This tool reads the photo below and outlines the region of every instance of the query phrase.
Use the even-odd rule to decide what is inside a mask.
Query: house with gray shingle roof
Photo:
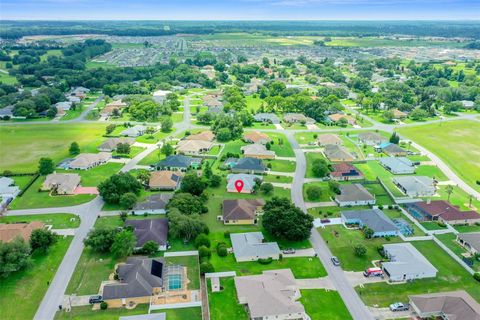
[[[384,254],[390,261],[382,263],[382,269],[387,276],[389,276],[390,281],[394,282],[428,278],[436,277],[437,271],[439,271],[410,243],[397,243],[395,244],[387,244],[383,245]]]
[[[241,181],[243,182],[243,186],[241,191],[239,192],[243,193],[247,193],[249,194],[253,192],[255,187],[257,183],[255,182],[258,180],[261,182],[264,178],[261,176],[249,174],[230,174],[228,175],[227,176],[227,191],[229,192],[238,193],[238,192],[235,186],[236,181],[242,180]]]
[[[326,145],[324,151],[325,156],[331,161],[334,162],[350,162],[355,160],[355,156],[350,153],[345,147],[336,145]]]
[[[415,173],[415,167],[413,162],[407,158],[405,157],[382,157],[384,158],[380,158],[379,163],[385,168],[389,171],[394,174],[411,174]]]
[[[470,233],[458,233],[457,236],[456,241],[461,245],[473,255],[480,252],[480,232],[474,232]]]
[[[278,260],[280,255],[280,250],[278,244],[275,242],[264,242],[264,238],[262,232],[250,232],[246,233],[234,233],[230,234],[234,255],[237,262],[252,261],[256,261],[259,259],[266,259],[270,258]]]
[[[146,242],[150,241],[154,241],[158,245],[158,249],[164,251],[167,249],[168,227],[168,218],[159,218],[157,219],[128,220],[124,223],[126,227],[132,227],[137,240],[135,248],[140,250]]]
[[[200,167],[202,160],[201,158],[195,158],[183,155],[172,155],[158,162],[155,166],[158,170],[187,171],[187,169],[192,168],[196,169]]]
[[[376,203],[375,197],[362,185],[357,183],[355,184],[344,184],[340,185],[340,194],[335,196],[335,202],[337,202],[340,207],[348,206],[367,205],[372,205]]]
[[[394,177],[393,180],[394,184],[405,194],[410,197],[429,197],[434,195],[436,191],[436,187],[432,178],[425,176],[402,176],[398,177]]]
[[[373,237],[377,237],[398,236],[399,232],[398,229],[392,221],[379,209],[366,209],[362,210],[342,211],[341,214],[341,219],[344,224],[357,224],[360,228],[367,227],[373,230]]]
[[[237,173],[241,173],[260,174],[265,173],[266,169],[265,165],[262,163],[261,159],[246,157],[244,158],[238,159],[238,160],[231,168],[232,172]]]
[[[258,122],[268,122],[274,124],[279,124],[280,122],[279,118],[273,113],[258,113],[254,115],[254,120]]]

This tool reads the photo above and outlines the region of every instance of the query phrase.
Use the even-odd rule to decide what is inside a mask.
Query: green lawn
[[[115,151],[112,154],[113,157],[118,156],[124,158],[133,158],[145,150],[145,148],[133,146],[131,146],[130,149],[130,153],[128,154],[120,154]]]
[[[237,298],[234,280],[234,277],[228,278],[220,278],[220,284],[223,289],[222,291],[213,293],[211,290],[211,281],[208,281],[208,296],[210,315],[210,320],[244,320],[248,319],[247,312],[243,305],[240,305]]]
[[[72,120],[77,118],[82,114],[84,107],[84,103],[81,104],[74,109],[76,110],[71,109],[65,112],[67,113],[60,119],[61,121]]]
[[[48,288],[47,283],[52,281],[57,269],[61,262],[70,244],[72,237],[58,239],[57,243],[52,246],[44,256],[34,252],[32,256],[33,262],[31,266],[23,270],[13,273],[6,278],[0,278],[0,302],[1,318],[6,319],[16,319],[21,320],[33,318]]]
[[[372,266],[372,260],[381,260],[381,256],[376,249],[386,243],[390,243],[401,242],[401,239],[394,237],[389,241],[384,238],[365,239],[365,238],[362,232],[358,230],[349,230],[342,226],[329,226],[329,227],[317,229],[318,230],[334,255],[338,257],[342,265],[342,268],[347,271],[363,271],[367,268]],[[362,244],[366,246],[367,252],[365,256],[359,257],[354,254],[353,247],[358,244]],[[334,235],[334,231],[338,232],[337,236]]]
[[[15,185],[19,187],[22,191],[25,188],[32,179],[33,177],[33,175],[28,175],[24,176],[14,176],[10,178],[14,179]]]
[[[357,287],[356,289],[363,301],[368,305],[378,305],[381,307],[385,307],[396,301],[408,302],[408,295],[460,290],[466,290],[475,300],[480,301],[480,287],[476,281],[454,260],[437,245],[432,241],[417,241],[412,243],[438,270],[437,277],[430,279],[423,279],[404,284],[394,285],[389,285],[385,283],[381,283],[369,284],[362,288]]]
[[[140,304],[135,308],[130,310],[125,308],[113,308],[105,310],[100,310],[92,311],[91,306],[74,307],[71,312],[58,311],[55,316],[55,320],[82,320],[86,319],[93,320],[118,320],[120,316],[127,316],[147,314],[148,312],[148,304]],[[159,310],[151,313],[158,313],[165,312],[168,320],[182,320],[186,319],[193,320],[202,320],[201,307],[190,307],[192,308],[173,309]]]
[[[284,172],[295,172],[296,163],[295,161],[283,160],[264,160],[264,163],[269,167],[271,171]]]
[[[317,152],[309,152],[305,154],[307,162],[306,175],[307,178],[314,178],[316,177],[313,172],[312,169],[312,165],[314,160],[317,159],[326,159],[321,153]]]
[[[147,134],[140,136],[136,138],[136,141],[142,143],[147,143],[152,144],[164,139],[169,136],[173,134],[176,130],[177,129],[173,128],[168,132],[166,132],[158,131],[152,135]],[[124,128],[123,128],[120,132],[124,130]]]
[[[0,129],[0,150],[8,150],[8,153],[2,152],[0,155],[0,171],[7,169],[16,172],[34,172],[37,170],[38,162],[41,157],[50,157],[56,162],[69,157],[68,150],[71,143],[75,141],[80,145],[81,152],[96,152],[96,148],[104,139],[101,135],[105,133],[105,124],[58,124],[1,126]]]
[[[271,144],[271,148],[270,150],[274,151],[278,157],[295,157],[294,151],[293,150],[288,140],[284,134],[280,133],[274,133],[268,132],[267,134],[272,140],[273,144]]]
[[[472,210],[472,208],[469,208],[470,196],[458,186],[454,186],[452,194],[449,197],[446,191],[447,186],[443,185],[441,186],[437,186],[437,192],[440,196],[440,199],[447,200],[454,205],[459,206],[461,210]],[[474,208],[478,211],[480,210],[480,202],[474,198],[472,198],[472,204]]]
[[[30,215],[12,216],[0,216],[0,223],[16,223],[36,221],[40,221],[48,225],[52,225],[52,228],[56,229],[77,228],[80,224],[80,218],[74,214],[62,213],[57,213],[53,214]]]
[[[480,232],[480,226],[478,225],[455,225],[454,228],[461,233],[478,232]]]
[[[307,314],[309,315],[312,320],[343,320],[352,319],[352,318],[342,299],[337,291],[329,291],[322,289],[307,289],[309,290],[302,289],[300,301],[303,305]]]
[[[311,202],[322,202],[333,201],[332,199],[335,195],[330,189],[328,185],[328,182],[311,182],[309,183],[305,183],[303,186],[303,196],[306,201]],[[322,191],[321,195],[319,199],[309,199],[306,192],[309,187],[314,187],[312,186],[319,187],[320,187]]]
[[[287,183],[292,183],[293,181],[293,177],[276,175],[266,174],[268,175],[263,176],[263,181],[266,182]]]
[[[451,233],[446,233],[448,234],[441,234],[434,236],[438,239],[444,244],[460,258],[463,258],[462,254],[467,253],[467,250],[462,247],[456,240],[457,236],[455,234]],[[474,264],[472,268],[476,271],[480,271],[480,261],[473,259]]]
[[[454,121],[424,125],[425,126],[399,128],[398,132],[404,136],[413,140],[434,153],[449,165],[459,177],[480,192],[480,185],[474,183],[480,179],[480,163],[478,160],[480,152],[480,145],[477,140],[480,135],[480,126],[475,122],[464,120],[459,121]]]
[[[58,173],[78,173],[81,177],[81,186],[91,187],[95,187],[102,182],[111,176],[119,172],[124,165],[120,163],[106,163],[87,170],[57,170]]]
[[[446,226],[442,226],[440,225],[436,222],[432,222],[426,221],[428,222],[421,222],[421,224],[425,229],[430,231],[431,230],[441,230],[446,228]]]
[[[165,158],[165,155],[159,152],[158,148],[157,150],[152,151],[152,152],[141,160],[138,164],[141,165],[149,165],[154,164]]]
[[[89,201],[94,199],[96,195],[89,195],[85,194],[79,195],[65,195],[51,196],[47,190],[42,192],[38,191],[42,184],[45,178],[40,176],[21,197],[17,197],[10,205],[10,209],[31,209],[36,208],[59,207],[71,206],[81,204]]]

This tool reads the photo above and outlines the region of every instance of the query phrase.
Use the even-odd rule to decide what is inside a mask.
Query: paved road
[[[340,267],[334,267],[330,260],[332,254],[322,238],[315,228],[313,228],[310,240],[315,251],[327,271],[330,280],[339,293],[353,318],[360,320],[368,320],[373,319],[367,308],[349,282],[343,271]],[[303,186],[306,169],[306,159],[298,143],[294,138],[293,133],[286,131],[286,135],[296,155],[296,169],[292,185],[291,194],[292,200],[295,205],[305,212],[307,212],[306,206],[303,197]]]
[[[93,110],[104,97],[104,95],[102,94],[91,104],[84,110],[78,118],[70,120],[71,121],[63,121],[66,122],[80,122],[86,120],[86,118],[89,112]]]

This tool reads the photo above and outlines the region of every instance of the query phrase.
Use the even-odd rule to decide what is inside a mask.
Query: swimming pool
[[[177,290],[182,288],[182,276],[179,274],[171,274],[173,275],[168,275],[168,289],[171,290]]]

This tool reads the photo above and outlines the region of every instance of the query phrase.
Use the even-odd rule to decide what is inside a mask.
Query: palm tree
[[[445,190],[448,195],[448,201],[450,201],[450,197],[453,192],[454,188],[452,185],[447,185]]]

